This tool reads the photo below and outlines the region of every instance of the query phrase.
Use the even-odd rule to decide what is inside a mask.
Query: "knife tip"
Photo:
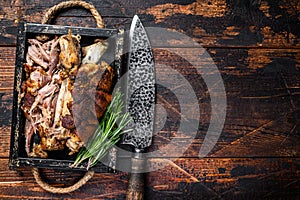
[[[129,35],[132,36],[135,28],[136,28],[136,25],[141,23],[139,18],[138,15],[134,15],[134,17],[133,17],[130,29]]]
[[[135,14],[133,18],[133,21],[138,19],[139,18],[137,14]]]
[[[132,20],[132,26],[133,26],[138,22],[136,21],[140,21],[138,15],[134,15],[134,16]]]

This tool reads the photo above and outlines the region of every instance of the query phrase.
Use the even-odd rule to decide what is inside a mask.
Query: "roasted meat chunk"
[[[76,35],[72,35],[72,31],[70,29],[68,35],[64,35],[59,38],[59,44],[60,48],[59,61],[60,64],[69,75],[76,76],[76,73],[81,61],[80,44],[80,35],[74,36]]]
[[[103,116],[106,110],[112,99],[111,90],[112,89],[113,75],[114,75],[113,68],[110,66],[105,62],[101,62],[101,69],[103,72],[100,80],[98,83],[95,96],[95,104],[96,114],[99,121],[102,116]]]
[[[74,101],[72,108],[75,123],[78,134],[85,143],[97,127],[100,119],[103,115],[111,101],[111,92],[113,83],[114,71],[112,67],[107,63],[100,59],[104,52],[107,48],[107,43],[100,41],[98,43],[83,48],[83,54],[84,56],[83,61],[78,71],[76,79],[74,83],[73,95]]]

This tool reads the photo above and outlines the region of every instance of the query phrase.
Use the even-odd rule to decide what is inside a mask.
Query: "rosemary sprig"
[[[115,94],[96,130],[89,140],[85,148],[81,149],[76,158],[72,166],[76,167],[88,158],[88,162],[87,169],[97,164],[107,153],[109,149],[119,141],[121,135],[131,130],[123,130],[127,125],[130,121],[129,113],[123,113],[124,102],[122,98],[122,93],[118,91]]]

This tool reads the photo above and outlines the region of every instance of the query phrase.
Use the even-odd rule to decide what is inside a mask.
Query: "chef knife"
[[[143,153],[147,147],[151,146],[152,139],[154,120],[155,94],[155,69],[153,55],[149,40],[145,30],[140,20],[136,14],[132,21],[129,33],[129,44],[127,77],[126,98],[126,107],[131,116],[132,120],[128,126],[132,131],[126,133],[122,139],[122,143],[132,145],[134,149],[133,157],[131,159],[131,167],[132,167],[127,194],[127,199],[143,199],[144,193],[144,175],[143,175],[145,164]]]

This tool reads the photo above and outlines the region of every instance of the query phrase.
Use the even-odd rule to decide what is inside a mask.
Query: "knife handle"
[[[130,176],[129,183],[126,195],[126,200],[143,200],[144,198],[144,182],[145,176],[144,178],[144,173],[137,173],[135,172],[140,170],[138,169],[143,169],[145,163],[144,159],[132,158],[132,171],[133,171]]]
[[[126,200],[143,200],[144,198],[144,174],[142,173],[131,173],[131,176],[130,176],[128,188],[126,196]]]

